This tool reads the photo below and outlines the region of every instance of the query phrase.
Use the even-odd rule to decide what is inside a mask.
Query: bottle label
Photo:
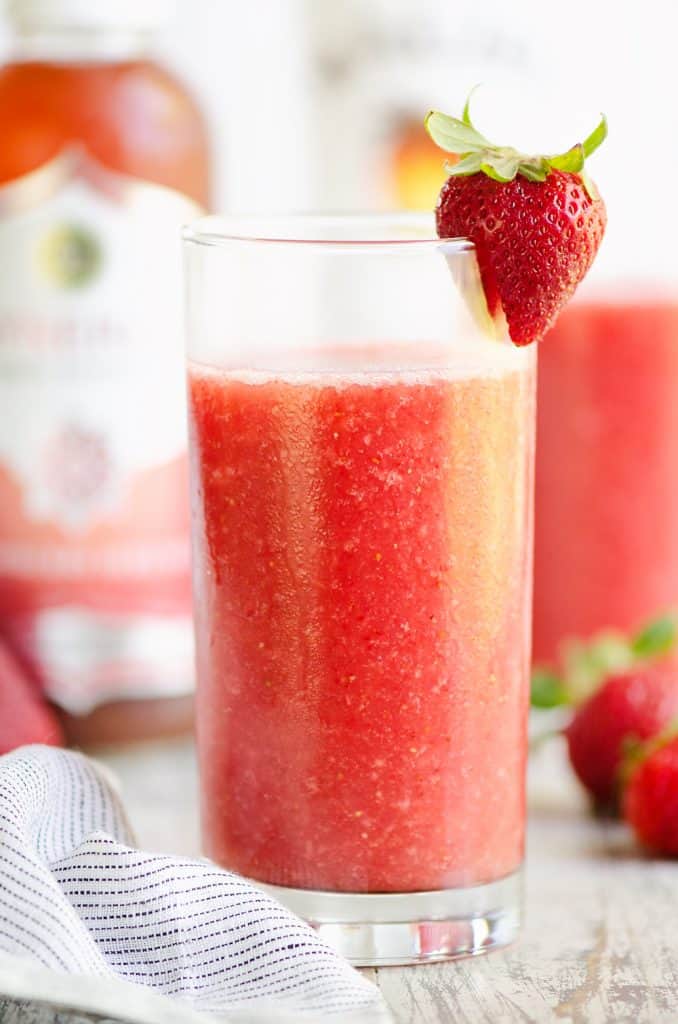
[[[200,211],[189,199],[168,189],[111,173],[78,150],[68,150],[50,164],[0,189],[0,626],[41,683],[50,698],[72,713],[84,713],[106,701],[181,695],[190,690],[193,671],[190,584],[180,227]]]

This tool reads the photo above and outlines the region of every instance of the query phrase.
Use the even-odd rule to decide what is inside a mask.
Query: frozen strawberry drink
[[[405,892],[476,885],[515,871],[522,858],[529,502],[532,382],[521,354],[479,342],[478,351],[435,369],[418,367],[416,350],[401,353],[398,368],[359,369],[359,360],[325,373],[229,373],[192,368],[190,385],[192,425],[204,519],[197,553],[203,581],[201,614],[209,617],[210,648],[201,665],[200,732],[203,755],[205,841],[209,855],[246,875],[279,885],[356,892]]]
[[[212,219],[188,234],[189,309],[191,317],[189,391],[194,507],[195,588],[199,686],[198,722],[205,852],[217,862],[274,888],[278,897],[315,922],[356,961],[389,962],[445,956],[507,941],[517,926],[515,885],[523,854],[525,737],[529,649],[534,353],[486,335],[474,320],[479,288],[473,249],[464,241],[440,242],[411,219],[294,224],[295,233],[317,232],[316,239],[255,241],[229,232]],[[258,297],[251,275],[275,286]]]

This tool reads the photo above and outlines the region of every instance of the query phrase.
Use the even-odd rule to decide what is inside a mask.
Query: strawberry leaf
[[[671,614],[667,614],[646,625],[631,641],[631,649],[635,657],[641,659],[655,658],[669,653],[675,646],[678,636],[678,623],[675,616]]]
[[[463,176],[475,173],[481,170],[483,160],[482,153],[474,153],[469,154],[455,164],[445,164],[445,169],[449,176]]]
[[[569,697],[565,683],[554,671],[544,667],[536,666],[533,670],[531,678],[531,703],[534,708],[549,709],[568,704]]]
[[[583,145],[577,144],[569,150],[562,154],[548,158],[548,164],[552,168],[571,173],[579,173],[584,166],[585,155]]]
[[[599,198],[598,189],[584,168],[579,175],[586,191],[593,202]]]
[[[427,115],[425,121],[425,127],[434,142],[444,151],[462,155],[490,147],[490,143],[472,126],[463,121],[436,111],[430,111]]]
[[[585,158],[589,156],[600,146],[607,136],[608,132],[608,127],[605,115],[601,114],[601,120],[597,126],[585,140],[582,144],[583,153]]]
[[[462,115],[462,122],[470,127],[473,127],[470,115],[470,102],[473,95],[480,85],[476,84],[468,94]]]
[[[548,167],[538,166],[531,163],[520,163],[519,170],[520,174],[531,181],[539,182],[543,182],[546,178],[548,174]]]
[[[499,150],[485,158],[483,162],[482,169],[487,175],[495,180],[503,182],[512,180],[517,174],[520,161],[520,155],[514,151],[503,152]]]

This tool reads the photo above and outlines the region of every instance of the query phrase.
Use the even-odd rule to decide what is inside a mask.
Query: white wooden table
[[[387,968],[364,972],[379,985],[399,1024],[522,1024],[528,1022],[563,1024],[676,1024],[678,1020],[678,863],[648,860],[638,853],[623,826],[593,821],[565,764],[562,750],[557,740],[533,755],[530,767],[530,812],[527,876],[526,921],[520,940],[509,950],[467,960],[415,968]],[[142,847],[190,855],[199,852],[197,786],[192,746],[186,742],[103,756],[121,780],[125,802]],[[4,1008],[0,1002],[1,1024],[38,1024],[49,1019],[22,1008]]]

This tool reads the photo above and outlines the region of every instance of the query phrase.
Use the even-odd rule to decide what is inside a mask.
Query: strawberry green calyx
[[[483,173],[497,182],[509,182],[519,174],[531,181],[542,183],[553,170],[578,174],[592,201],[598,198],[597,190],[585,171],[585,161],[601,144],[607,136],[607,122],[604,114],[595,129],[584,141],[575,145],[563,153],[551,156],[543,155],[532,156],[520,153],[512,147],[495,145],[482,135],[472,123],[469,110],[470,95],[466,102],[461,120],[437,111],[430,111],[425,118],[425,127],[432,140],[443,150],[459,157],[458,162],[444,165],[448,175],[457,177]]]
[[[668,613],[645,625],[631,640],[631,649],[635,659],[640,660],[660,657],[669,653],[674,649],[678,636],[678,620],[675,614]]]
[[[678,644],[678,613],[669,612],[647,624],[630,638],[619,632],[607,630],[597,634],[587,642],[570,641],[563,651],[561,672],[546,666],[535,666],[532,673],[531,688],[531,702],[533,707],[545,709],[566,705],[576,706],[582,703],[611,675],[627,671],[660,659],[673,651]]]

